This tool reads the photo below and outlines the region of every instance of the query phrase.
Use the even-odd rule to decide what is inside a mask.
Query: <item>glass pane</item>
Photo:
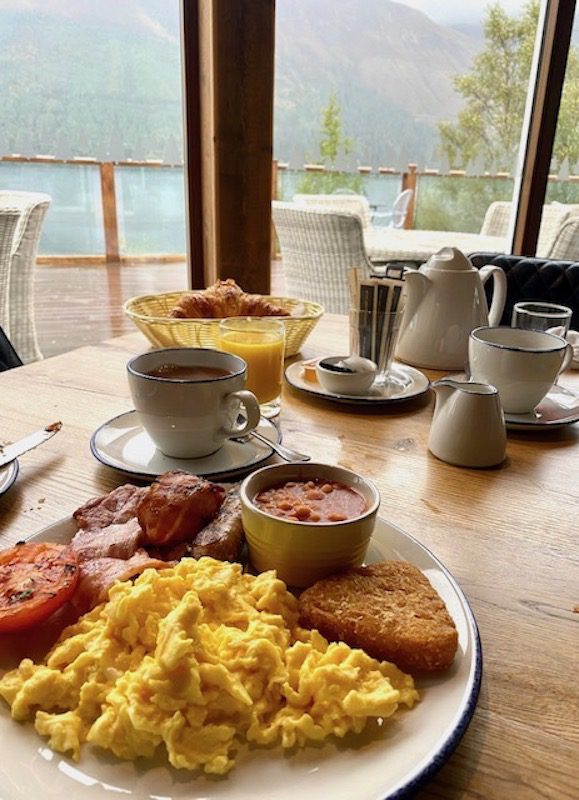
[[[39,254],[44,255],[92,255],[104,252],[104,234],[99,165],[38,163],[3,160],[0,164],[0,189],[9,189],[13,191],[44,192],[52,196],[52,206],[43,226],[39,246]]]
[[[31,270],[26,291],[36,290],[36,318],[42,354],[49,355],[135,328],[120,309],[129,296],[187,287],[183,152],[179,0],[89,3],[82,0],[14,0],[0,4],[0,109],[0,214],[7,205],[37,202],[29,193],[50,195],[51,202],[42,224],[38,251],[42,268]],[[10,328],[9,309],[0,324]],[[143,264],[126,264],[131,258]]]
[[[119,222],[120,245],[122,254],[162,253],[167,254],[184,253],[186,248],[183,217],[184,177],[183,168],[120,166],[116,171],[117,210]]]
[[[302,205],[320,204],[340,210],[339,194],[361,194],[370,219],[363,219],[366,251],[375,260],[405,259],[421,262],[443,245],[454,245],[467,252],[480,250],[505,252],[523,120],[540,7],[538,0],[498,0],[489,5],[477,2],[441,3],[436,0],[404,0],[396,3],[359,0],[277,0],[276,79],[274,153],[278,163],[278,198]],[[353,200],[345,200],[343,210],[353,209]],[[395,207],[394,202],[404,190],[409,190]]]

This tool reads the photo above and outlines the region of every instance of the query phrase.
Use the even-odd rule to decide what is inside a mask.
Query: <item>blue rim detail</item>
[[[206,383],[216,382],[241,376],[246,372],[247,366],[245,361],[235,354],[228,353],[214,349],[211,351],[218,353],[231,356],[240,361],[245,365],[242,369],[223,376],[214,377],[209,379],[198,380],[190,379],[177,379],[151,375],[137,370],[133,365],[135,361],[145,355],[151,355],[158,352],[176,352],[183,353],[184,350],[193,350],[206,352],[212,348],[158,348],[158,349],[139,354],[131,358],[127,363],[127,371],[134,376],[149,380],[167,383],[168,382],[183,384]]]
[[[482,644],[478,627],[473,611],[464,593],[453,575],[439,559],[419,540],[404,531],[405,536],[417,543],[421,548],[427,552],[445,574],[462,601],[473,635],[474,657],[474,670],[470,692],[463,712],[455,727],[440,746],[427,765],[416,775],[399,788],[384,796],[381,800],[403,800],[411,796],[437,773],[456,748],[466,731],[472,718],[477,704],[482,682],[483,668],[483,659]]]
[[[103,465],[123,474],[144,481],[151,481],[156,479],[162,473],[148,472],[140,472],[135,470],[125,469],[117,464],[110,461],[96,448],[96,439],[101,430],[123,417],[136,413],[135,409],[122,413],[108,420],[97,428],[93,433],[90,440],[90,449],[94,458]],[[213,473],[192,473],[208,479],[218,479],[225,480],[242,476],[262,464],[274,454],[273,448],[270,453],[264,456],[257,461],[245,466],[226,471]],[[282,443],[282,435],[280,430],[272,423],[278,432],[278,443]]]

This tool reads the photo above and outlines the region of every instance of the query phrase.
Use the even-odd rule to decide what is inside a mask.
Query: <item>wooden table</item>
[[[426,447],[431,415],[431,398],[378,414],[317,401],[284,388],[281,422],[286,443],[322,461],[338,463],[367,475],[377,483],[382,495],[382,515],[416,537],[437,554],[457,578],[473,606],[481,631],[485,663],[484,679],[478,708],[463,741],[437,776],[418,794],[419,798],[490,800],[576,800],[579,796],[579,689],[576,675],[579,662],[579,426],[573,426],[548,434],[510,434],[507,461],[501,469],[475,471],[452,467],[431,457]],[[54,420],[63,420],[64,429],[44,446],[22,457],[19,480],[0,500],[0,546],[6,546],[69,514],[89,497],[110,490],[124,479],[95,461],[89,451],[90,433],[105,420],[131,407],[124,366],[128,356],[147,348],[140,333],[0,374],[0,428],[3,439],[14,440]],[[312,336],[303,355],[338,353],[345,350],[348,326],[344,318],[327,316]],[[579,377],[569,372],[561,382],[579,389]]]

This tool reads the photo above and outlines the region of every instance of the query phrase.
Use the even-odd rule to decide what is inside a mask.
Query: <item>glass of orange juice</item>
[[[281,402],[281,389],[283,377],[285,326],[280,320],[260,317],[239,317],[225,319],[220,322],[219,347],[223,350],[241,357],[247,364],[246,388],[255,394],[260,404],[261,415],[270,418],[279,414]]]

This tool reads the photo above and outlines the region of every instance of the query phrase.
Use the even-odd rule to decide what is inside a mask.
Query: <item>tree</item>
[[[466,101],[465,108],[458,113],[456,122],[439,122],[440,151],[452,167],[463,168],[475,160],[483,162],[485,168],[512,171],[518,151],[539,14],[539,0],[529,0],[518,17],[511,16],[497,3],[489,7],[484,24],[485,47],[475,58],[471,72],[454,78],[455,89]],[[554,156],[560,164],[566,157],[573,164],[579,161],[579,137],[575,134],[579,108],[579,57],[576,49],[570,50],[554,151]]]
[[[361,176],[341,172],[336,170],[337,163],[341,155],[346,156],[351,152],[353,141],[350,137],[344,136],[342,126],[341,109],[335,92],[330,95],[328,105],[321,110],[322,124],[321,138],[319,144],[319,157],[315,162],[322,164],[330,171],[322,173],[309,173],[305,174],[298,185],[298,193],[332,193],[342,188],[350,191],[361,192],[362,182]]]

